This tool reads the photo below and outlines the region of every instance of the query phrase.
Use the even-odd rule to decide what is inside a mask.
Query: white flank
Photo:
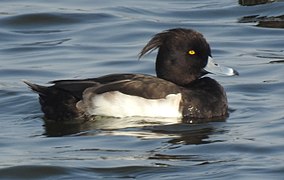
[[[91,107],[86,108],[88,114],[93,115],[111,116],[118,117],[138,116],[149,117],[181,117],[181,112],[179,111],[179,107],[181,99],[181,93],[175,94],[168,94],[165,98],[159,99],[148,99],[141,97],[124,94],[118,91],[113,91],[94,96],[91,101],[92,103]]]

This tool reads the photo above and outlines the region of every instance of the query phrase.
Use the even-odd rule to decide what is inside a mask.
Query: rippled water
[[[76,179],[80,178],[89,179],[107,178],[112,179],[228,179],[283,179],[284,173],[284,97],[284,35],[284,2],[269,0],[201,0],[132,1],[128,0],[112,1],[87,0],[37,1],[4,0],[0,2],[0,121],[1,125],[0,138],[0,179]],[[202,32],[210,43],[215,60],[222,64],[233,67],[241,73],[238,77],[223,77],[213,76],[225,87],[229,99],[230,115],[226,121],[192,125],[188,124],[180,124],[166,125],[154,120],[150,122],[145,119],[114,119],[110,118],[74,124],[56,124],[44,122],[36,94],[32,93],[21,81],[25,79],[42,84],[55,79],[95,77],[103,74],[125,72],[136,72],[154,74],[155,52],[139,61],[137,55],[141,49],[156,32],[175,27],[192,28]]]

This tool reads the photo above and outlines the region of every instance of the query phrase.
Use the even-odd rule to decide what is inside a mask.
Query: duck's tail
[[[53,86],[48,86],[48,87],[35,84],[27,81],[23,81],[24,83],[28,85],[30,89],[38,94],[39,94],[39,101],[41,105],[41,108],[44,113],[45,117],[46,118],[50,120],[61,121],[68,121],[82,116],[82,112],[81,112],[76,108],[76,104],[79,100],[77,98],[67,91],[57,88]]]
[[[41,96],[45,96],[46,95],[48,90],[47,91],[48,87],[43,86],[35,84],[25,80],[23,80],[24,83],[28,85],[31,90],[35,92]]]

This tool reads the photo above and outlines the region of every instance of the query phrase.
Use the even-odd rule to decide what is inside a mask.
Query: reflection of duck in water
[[[77,80],[65,80],[53,81],[54,86],[46,87],[26,82],[32,90],[39,94],[41,106],[46,118],[58,121],[89,117],[95,115],[121,117],[133,116],[154,117],[169,117],[206,119],[226,117],[228,108],[226,95],[222,87],[214,80],[208,77],[201,77],[209,72],[217,74],[228,75],[237,75],[236,71],[230,68],[222,67],[213,62],[210,46],[202,35],[194,30],[178,28],[180,29],[172,29],[156,34],[142,50],[140,54],[140,57],[153,50],[158,48],[158,53],[156,61],[156,69],[157,77],[149,75],[139,74],[114,74],[96,78]]]
[[[169,143],[174,145],[177,144],[206,144],[214,142],[214,140],[210,140],[210,135],[215,134],[226,133],[226,129],[224,129],[223,123],[209,123],[195,124],[190,126],[187,124],[180,123],[176,124],[168,124],[155,122],[156,118],[153,118],[153,122],[152,124],[148,118],[136,117],[119,119],[111,117],[102,117],[94,120],[82,121],[73,121],[72,123],[68,123],[51,121],[45,121],[45,130],[44,135],[51,137],[59,137],[67,135],[84,136],[95,136],[99,134],[101,135],[103,134],[107,136],[123,136],[136,137],[142,139],[165,139]]]

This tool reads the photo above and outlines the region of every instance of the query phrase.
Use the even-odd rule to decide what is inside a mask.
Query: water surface
[[[81,1],[69,0],[58,1],[6,0],[0,2],[0,118],[1,126],[0,137],[0,179],[97,179],[101,178],[118,179],[235,179],[283,179],[284,173],[284,110],[284,80],[284,44],[283,37],[284,1],[275,1],[197,0],[135,1],[125,0],[115,1],[85,0]],[[224,122],[215,122],[199,124],[165,124],[147,119],[131,119],[102,118],[96,121],[83,122],[76,124],[63,124],[45,123],[36,94],[32,93],[22,82],[23,79],[42,84],[55,79],[80,78],[93,77],[111,73],[128,72],[154,74],[154,66],[155,52],[138,61],[138,53],[153,35],[161,31],[175,27],[192,28],[202,32],[211,45],[213,57],[218,63],[233,67],[239,71],[240,77],[221,77],[210,75],[223,85],[228,95],[230,115]]]

